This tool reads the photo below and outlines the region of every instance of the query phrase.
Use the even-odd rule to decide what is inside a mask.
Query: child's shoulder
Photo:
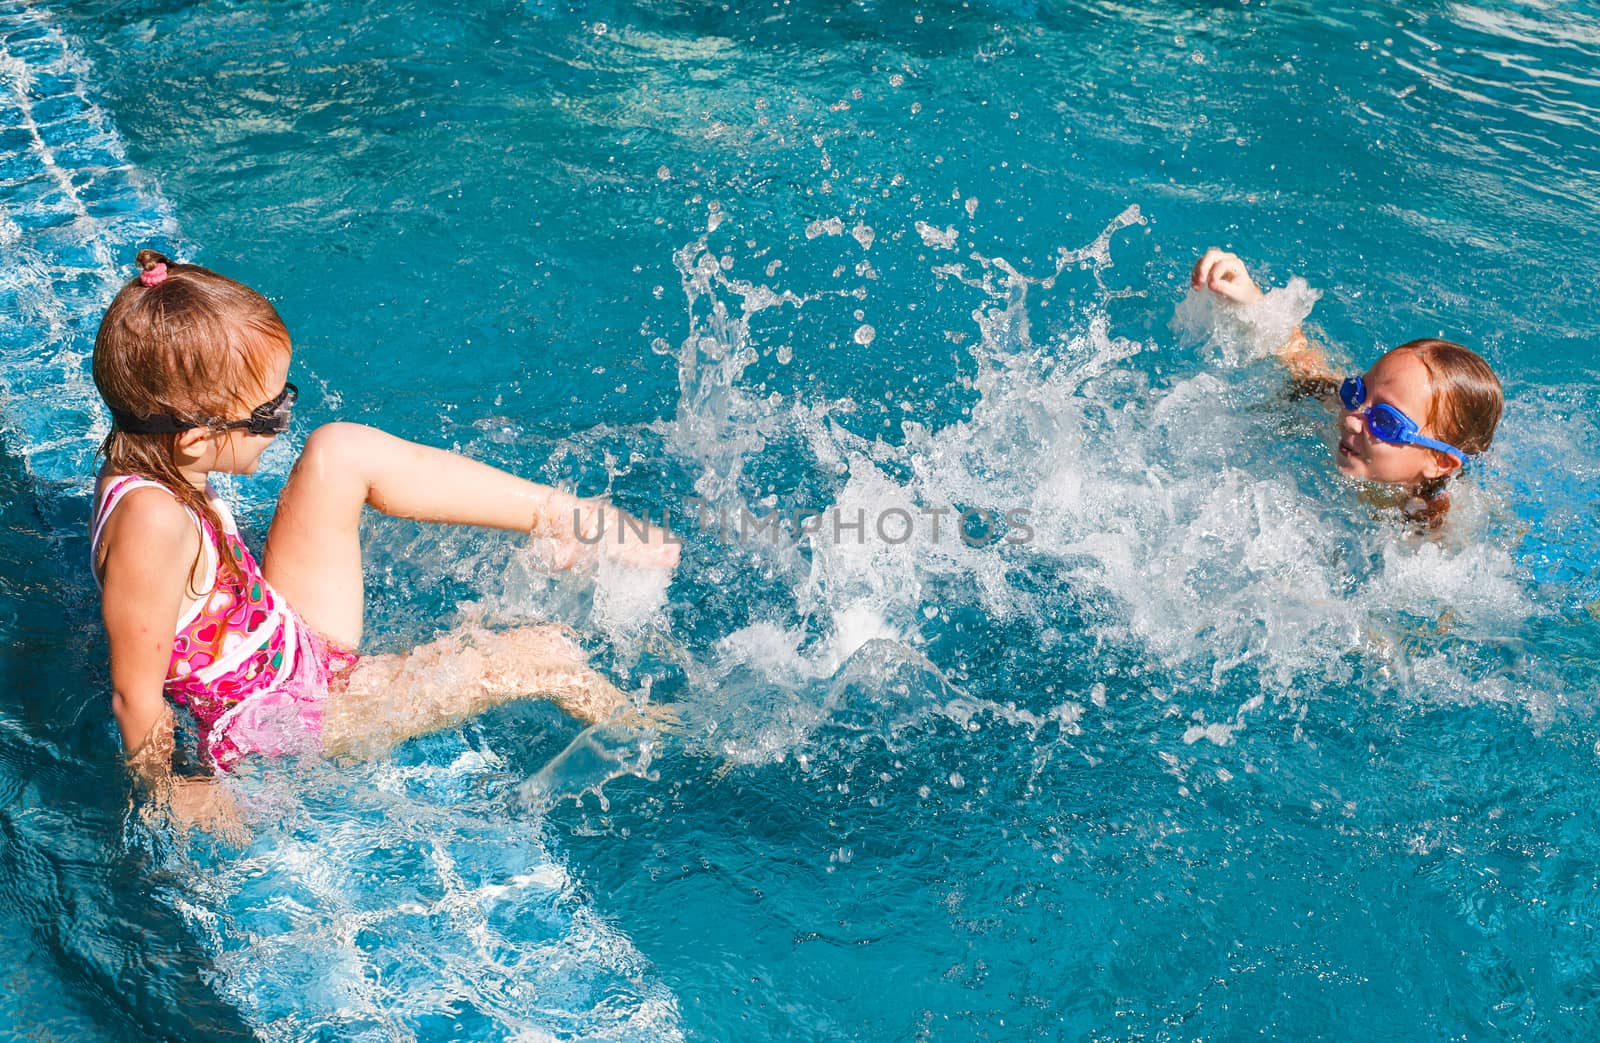
[[[197,535],[195,523],[189,509],[162,483],[140,479],[129,475],[102,475],[98,483],[96,501],[103,515],[99,543],[104,547],[132,540],[150,549],[181,548],[195,542]],[[111,495],[116,497],[115,502],[106,502]]]

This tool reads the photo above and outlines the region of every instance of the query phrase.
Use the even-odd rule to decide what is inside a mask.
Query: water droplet
[[[834,217],[827,219],[820,219],[812,221],[805,230],[806,239],[810,240],[824,235],[831,236],[837,236],[844,233],[842,218]]]

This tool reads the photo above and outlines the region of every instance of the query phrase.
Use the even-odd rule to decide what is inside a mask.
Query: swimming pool
[[[596,4],[33,4],[0,2],[6,179],[0,559],[0,864],[8,1030],[67,1038],[613,1039],[1583,1038],[1596,1020],[1596,655],[1600,593],[1594,374],[1600,19],[1595,4],[1361,4],[1339,14],[1296,3]],[[83,530],[96,409],[84,364],[112,265],[152,240],[267,291],[296,335],[297,439],[328,418],[363,420],[674,520],[690,542],[669,590],[617,576],[544,578],[509,540],[374,521],[367,539],[374,643],[395,648],[462,620],[564,619],[614,676],[682,707],[683,729],[651,739],[580,729],[541,704],[509,707],[363,767],[260,765],[240,782],[262,826],[244,850],[150,833],[128,814]],[[1280,374],[1183,296],[1187,265],[1208,244],[1230,244],[1289,297],[1352,364],[1410,336],[1446,334],[1478,347],[1507,379],[1508,418],[1441,543],[1415,540],[1330,475],[1315,408],[1285,398]],[[1031,540],[862,539],[831,520],[1024,510]],[[736,535],[739,518],[824,511],[820,534],[799,544]],[[234,490],[257,540],[292,447]],[[699,505],[734,519],[733,533],[693,524]]]

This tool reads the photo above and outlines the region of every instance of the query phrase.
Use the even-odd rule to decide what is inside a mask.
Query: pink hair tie
[[[168,272],[166,263],[158,263],[151,268],[142,272],[139,278],[142,284],[147,287],[152,287],[160,284],[167,278]]]

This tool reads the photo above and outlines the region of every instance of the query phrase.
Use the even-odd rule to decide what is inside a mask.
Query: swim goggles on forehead
[[[1382,442],[1399,445],[1414,445],[1439,451],[1452,456],[1463,466],[1466,461],[1463,451],[1447,443],[1421,435],[1419,425],[1399,409],[1386,403],[1376,403],[1361,410],[1362,403],[1366,401],[1367,395],[1363,377],[1353,376],[1344,380],[1340,388],[1340,398],[1346,410],[1360,413],[1372,435]]]
[[[212,422],[193,422],[166,415],[134,416],[115,409],[112,410],[113,421],[120,430],[132,434],[174,434],[201,427],[217,430],[242,430],[255,435],[276,435],[288,430],[292,408],[298,397],[298,390],[294,384],[286,383],[283,390],[271,400],[254,408],[249,417],[241,420]]]

